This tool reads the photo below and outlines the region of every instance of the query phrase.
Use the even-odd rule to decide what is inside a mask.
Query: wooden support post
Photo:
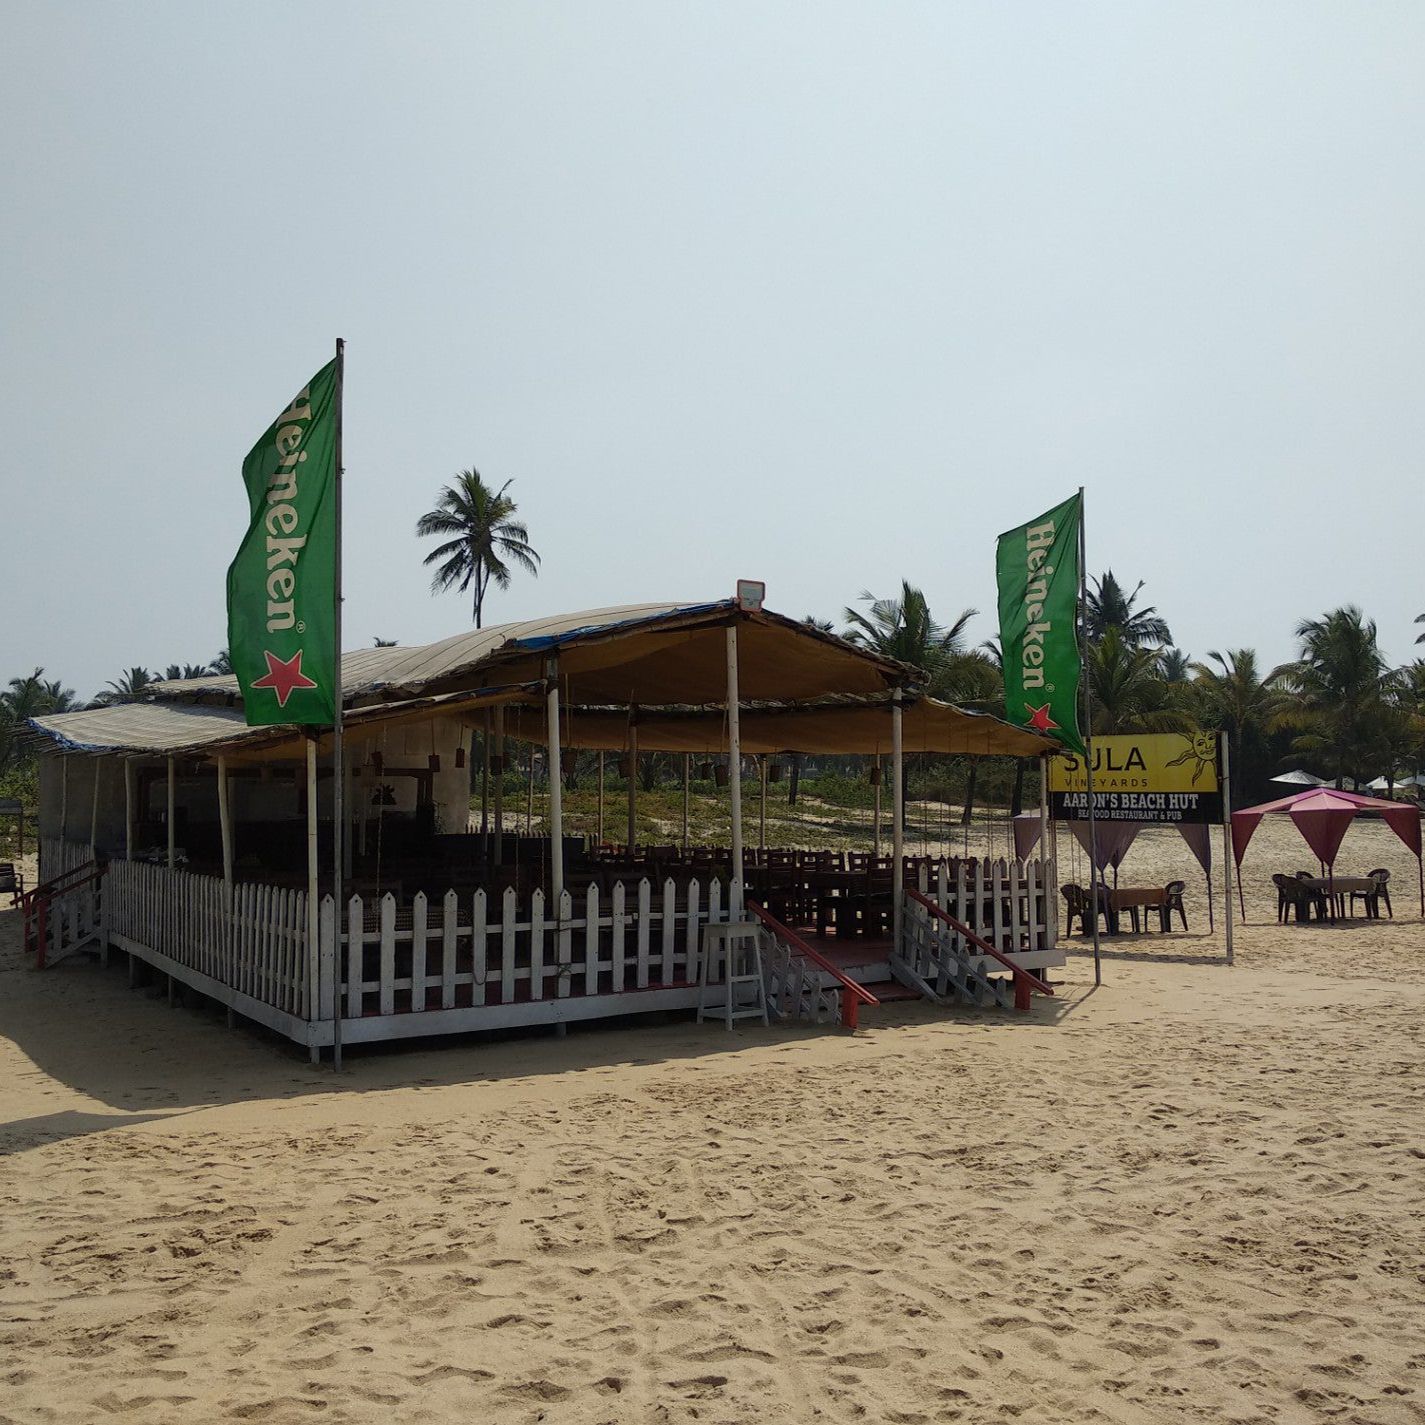
[[[224,884],[227,902],[230,907],[233,884],[233,841],[229,782],[226,757],[220,755],[217,759],[218,803]]]
[[[873,818],[873,855],[879,858],[881,847],[882,812],[881,789],[881,781],[882,765],[881,756],[878,752],[875,757],[874,807]]]
[[[68,754],[61,754],[60,758],[61,776],[61,810],[59,838],[62,843],[67,839],[68,769],[69,758]]]
[[[535,771],[534,744],[530,742],[528,757],[528,777],[525,834],[529,836],[532,830],[532,822],[534,791]]]
[[[353,758],[344,755],[342,771],[344,785],[343,810],[341,821],[342,849],[342,864],[349,874],[353,862],[353,814],[356,805]]]
[[[176,860],[176,758],[170,754],[167,758],[167,802],[166,809],[167,831],[167,866],[170,871],[174,869]]]
[[[768,768],[766,755],[759,755],[760,790],[759,833],[759,849],[766,850]]]
[[[495,761],[493,765],[494,786],[492,799],[493,809],[493,864],[498,866],[503,859],[504,801],[504,775],[506,752],[504,732],[504,706],[499,704],[493,711],[494,753]]]
[[[628,729],[628,774],[626,791],[627,807],[627,833],[626,842],[630,855],[636,842],[638,751],[638,739],[636,718],[631,717]]]
[[[596,846],[602,845],[604,838],[604,803],[605,781],[605,751],[599,750],[597,757],[597,800],[596,823]]]
[[[560,708],[557,659],[551,659],[547,671],[546,717],[547,752],[549,775],[549,832],[551,840],[551,889],[556,918],[560,915],[560,901],[564,888],[564,859],[562,805],[562,774],[559,718]]]
[[[93,760],[93,778],[91,792],[91,812],[89,842],[89,860],[95,859],[97,847],[97,834],[99,803],[100,778],[105,759],[97,758]]]
[[[124,763],[125,807],[125,859],[131,862],[134,858],[135,820],[135,769],[133,759],[125,758]]]
[[[682,849],[682,853],[686,859],[689,850],[690,796],[690,783],[691,761],[690,754],[684,752],[682,761],[683,781]]]
[[[319,910],[318,801],[317,738],[311,735],[306,743],[308,887],[306,927],[307,942],[306,955],[307,993],[303,1014],[307,1019],[315,1019],[317,1014]]]
[[[732,883],[730,889],[730,918],[735,921],[742,918],[744,906],[744,858],[741,787],[740,703],[737,628],[735,622],[729,624],[726,633],[726,706],[728,737],[730,808],[731,819]]]
[[[491,712],[487,709],[484,715],[484,725],[482,737],[482,765],[480,830],[482,838],[489,838],[489,828],[491,768]]]
[[[904,837],[904,817],[903,716],[899,690],[893,695],[892,710],[892,788],[893,808],[892,831],[892,855],[893,954],[902,954],[903,889],[902,882],[902,868]]]

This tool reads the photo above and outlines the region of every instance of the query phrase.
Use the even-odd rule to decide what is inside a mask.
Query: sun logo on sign
[[[1195,762],[1191,785],[1196,785],[1201,775],[1209,769],[1215,767],[1217,754],[1216,734],[1212,733],[1183,734],[1189,745],[1179,756],[1166,763],[1166,767],[1176,767],[1191,761]]]

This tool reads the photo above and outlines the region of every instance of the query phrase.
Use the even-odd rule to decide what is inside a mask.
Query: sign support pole
[[[1090,843],[1090,907],[1095,987],[1102,986],[1102,976],[1099,925],[1098,847],[1096,829],[1092,742],[1092,704],[1089,672],[1084,654],[1087,607],[1087,584],[1084,487],[1079,488],[1080,501],[1079,524],[1080,609],[1078,633],[1080,654],[1081,682],[1085,728],[1085,763]]]
[[[344,871],[343,858],[344,800],[344,692],[342,672],[342,613],[343,591],[342,536],[344,362],[344,339],[337,338],[336,343],[334,462],[334,493],[335,499],[333,659],[334,694],[333,759],[333,913],[334,970],[332,978],[333,1070],[340,1071],[342,1064],[341,1019],[346,958],[343,952],[342,931],[347,919],[343,909]],[[321,1012],[319,1004],[314,1000],[313,1019],[318,1018]]]
[[[1220,781],[1223,803],[1223,868],[1225,923],[1225,952],[1226,962],[1230,967],[1234,962],[1232,896],[1233,857],[1232,853],[1231,824],[1232,805],[1230,779],[1230,752],[1228,736],[1224,733],[1219,733],[1219,749]]]

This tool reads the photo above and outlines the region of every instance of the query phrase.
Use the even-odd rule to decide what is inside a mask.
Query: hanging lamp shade
[[[428,764],[429,770],[433,773],[441,771],[441,760],[439,754],[432,752],[428,758]]]
[[[872,764],[869,771],[869,782],[872,787],[880,786],[882,782],[882,768],[877,764]]]
[[[781,782],[783,775],[783,767],[781,761],[772,761],[768,766],[767,771],[768,781],[771,783],[777,783]]]
[[[727,786],[729,781],[729,769],[725,763],[718,763],[714,769],[714,773],[716,785],[721,788]]]
[[[571,775],[575,772],[577,755],[576,751],[571,748],[561,749],[560,760],[561,771],[567,776]]]

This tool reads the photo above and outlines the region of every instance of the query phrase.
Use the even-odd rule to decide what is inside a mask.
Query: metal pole
[[[892,858],[893,953],[898,955],[902,952],[903,896],[904,796],[903,717],[899,689],[893,694],[892,707]]]
[[[759,825],[759,848],[765,851],[766,847],[767,796],[768,774],[766,754],[759,756],[760,772],[760,802]]]
[[[334,1072],[342,1067],[341,1012],[341,986],[345,981],[342,930],[346,918],[343,914],[345,790],[344,757],[344,693],[342,659],[343,562],[342,555],[343,476],[344,339],[336,339],[334,462],[334,616],[333,620],[334,714],[332,753],[333,789],[333,815],[332,826],[334,959],[332,1008]],[[321,1015],[317,982],[315,978],[310,1015],[315,1022]],[[309,915],[314,949],[317,945],[315,890]],[[310,798],[315,809],[315,782],[314,778]],[[311,755],[315,764],[315,743]],[[319,973],[319,962],[313,962]]]
[[[319,872],[317,798],[317,737],[309,734],[306,741],[308,893],[307,900],[307,953],[306,960],[308,985],[307,1010],[309,1020],[316,1018],[318,998],[318,929],[319,925],[318,902]]]
[[[728,732],[729,779],[732,855],[732,884],[730,888],[730,917],[734,920],[741,920],[744,908],[744,857],[741,790],[740,702],[737,629],[735,621],[728,625],[726,633],[726,708]]]
[[[1102,971],[1100,949],[1098,864],[1093,773],[1091,680],[1084,652],[1084,631],[1087,608],[1087,584],[1084,486],[1079,488],[1080,502],[1079,534],[1080,594],[1080,609],[1077,632],[1079,644],[1085,729],[1085,763],[1090,841],[1090,907],[1095,980],[1096,987],[1102,984]]]
[[[231,897],[233,881],[233,847],[229,787],[226,758],[220,755],[217,760],[218,798],[224,886],[227,897]]]
[[[1057,867],[1051,843],[1048,788],[1050,756],[1046,753],[1040,755],[1040,793],[1039,797],[1041,881],[1044,888],[1045,902],[1050,945],[1058,945],[1057,911]]]
[[[176,831],[175,827],[176,809],[176,776],[175,757],[170,754],[167,758],[167,865],[169,870],[174,870],[176,858]]]
[[[564,887],[561,745],[560,741],[558,672],[557,661],[551,658],[547,671],[546,719],[547,753],[549,772],[549,820],[551,843],[551,897],[556,918],[560,915],[559,906]]]

